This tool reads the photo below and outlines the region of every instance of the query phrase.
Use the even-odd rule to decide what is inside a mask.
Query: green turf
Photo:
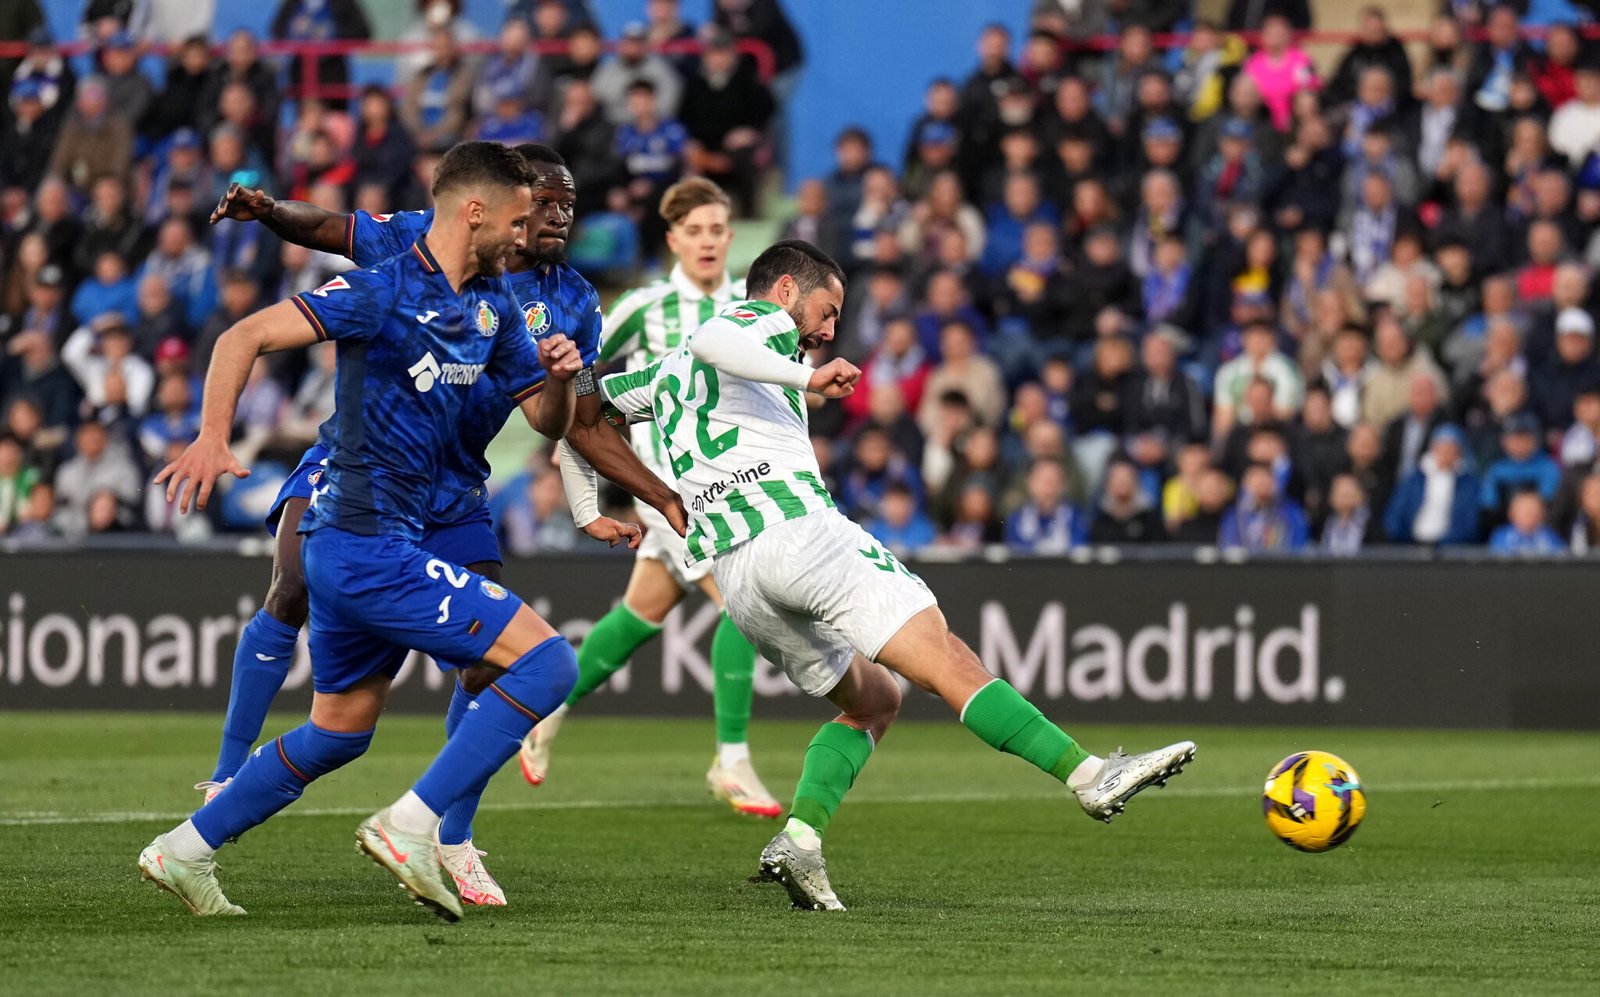
[[[1599,977],[1596,738],[1577,734],[1197,729],[1198,762],[1166,791],[1146,793],[1110,828],[1086,820],[1041,773],[992,752],[954,724],[907,725],[893,732],[829,830],[833,883],[851,910],[842,916],[789,912],[782,889],[744,882],[774,824],[737,819],[708,803],[699,780],[709,754],[710,723],[570,719],[546,787],[531,791],[510,767],[490,790],[476,835],[513,906],[469,912],[457,926],[434,922],[352,847],[358,818],[400,794],[438,746],[437,720],[388,718],[367,758],[312,787],[300,804],[221,854],[224,888],[251,916],[202,921],[136,878],[136,852],[195,802],[188,784],[208,774],[216,717],[0,713],[0,992],[41,993],[782,993],[1548,993],[1589,992]],[[1357,766],[1369,788],[1369,818],[1350,844],[1329,855],[1299,855],[1269,838],[1258,813],[1261,777],[1277,758],[1304,746],[1337,751]],[[788,793],[813,725],[756,723],[757,761],[779,795]],[[1092,748],[1151,746],[1178,731],[1081,726],[1076,732]],[[274,716],[269,732],[295,722]]]

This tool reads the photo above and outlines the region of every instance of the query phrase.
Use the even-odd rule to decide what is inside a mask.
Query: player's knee
[[[578,677],[577,658],[572,646],[565,638],[558,635],[546,640],[522,656],[501,676],[493,682],[501,692],[539,717],[547,716],[563,703],[575,687]]]
[[[502,670],[491,666],[479,665],[459,670],[459,682],[462,689],[470,695],[476,696],[489,687],[499,675],[503,674]]]
[[[288,763],[296,772],[309,781],[333,771],[359,758],[369,747],[374,733],[372,729],[356,732],[341,732],[324,729],[308,723],[280,739],[279,747]]]
[[[858,726],[871,732],[875,739],[880,739],[897,717],[902,703],[902,693],[899,685],[885,669],[878,669],[878,676],[862,690],[846,714]]]

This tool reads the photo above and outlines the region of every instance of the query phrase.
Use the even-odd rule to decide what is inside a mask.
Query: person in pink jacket
[[[1321,86],[1313,64],[1306,51],[1295,45],[1290,22],[1280,14],[1271,14],[1263,20],[1261,28],[1261,47],[1246,60],[1243,69],[1255,84],[1277,130],[1284,133],[1291,126],[1291,107],[1295,94],[1302,90],[1316,90]]]

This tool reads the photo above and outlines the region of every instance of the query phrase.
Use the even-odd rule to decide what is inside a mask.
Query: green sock
[[[753,694],[753,676],[757,651],[724,612],[713,635],[710,662],[714,678],[714,706],[717,743],[722,744],[741,744],[747,741]]]
[[[837,722],[829,722],[821,727],[808,747],[790,816],[807,824],[820,835],[825,829],[835,811],[868,760],[873,749],[873,739],[869,734]]]
[[[1064,783],[1079,763],[1090,757],[1089,753],[1058,727],[1047,719],[1007,682],[998,679],[981,688],[966,704],[960,719],[965,726],[993,748],[1020,757]]]
[[[600,686],[615,672],[624,666],[637,648],[660,632],[661,626],[644,620],[624,604],[620,603],[595,624],[580,645],[577,656],[579,671],[578,682],[565,702],[570,707]]]

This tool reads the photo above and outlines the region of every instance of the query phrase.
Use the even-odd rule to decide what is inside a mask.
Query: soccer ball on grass
[[[1262,801],[1266,823],[1273,834],[1290,847],[1307,852],[1325,852],[1350,839],[1366,814],[1366,800],[1360,778],[1349,764],[1331,753],[1313,750],[1293,753],[1273,767],[1267,777]]]

